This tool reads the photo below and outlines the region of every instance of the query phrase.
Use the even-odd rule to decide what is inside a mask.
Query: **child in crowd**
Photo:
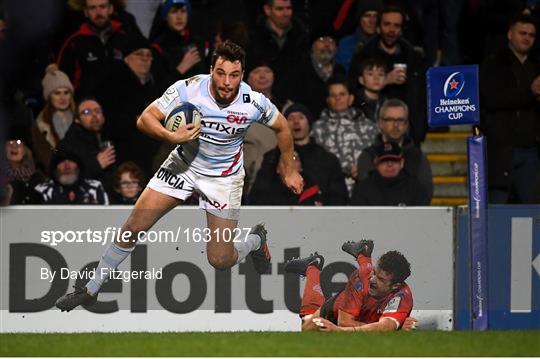
[[[361,66],[360,75],[357,80],[360,86],[356,93],[354,106],[363,111],[364,115],[370,120],[375,123],[377,122],[379,110],[381,105],[385,99],[383,92],[386,82],[386,78],[387,66],[383,61],[375,58],[369,58],[364,61]]]
[[[127,204],[131,205],[135,203],[139,196],[145,184],[144,175],[140,167],[133,162],[129,161],[120,165],[116,171],[114,177],[114,193],[111,193],[111,204]]]

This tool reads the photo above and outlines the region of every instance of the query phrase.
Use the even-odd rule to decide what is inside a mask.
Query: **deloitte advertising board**
[[[130,257],[120,265],[118,273],[103,286],[96,305],[87,309],[78,308],[68,313],[59,311],[54,305],[57,298],[72,290],[72,286],[86,283],[106,247],[130,212],[126,207],[39,206],[1,208],[0,261],[2,266],[0,289],[0,319],[2,332],[155,331],[227,331],[256,330],[297,331],[301,329],[298,313],[304,281],[296,275],[284,273],[284,262],[317,251],[325,256],[326,263],[321,275],[321,286],[327,297],[343,289],[349,275],[356,267],[354,259],[340,249],[343,242],[369,238],[375,241],[374,260],[387,251],[397,250],[403,253],[411,263],[412,275],[407,281],[413,292],[414,302],[413,316],[419,317],[424,329],[451,329],[453,325],[453,210],[449,208],[351,208],[341,207],[319,208],[274,208],[254,207],[242,209],[238,232],[222,237],[242,241],[252,225],[264,221],[268,230],[269,246],[273,257],[271,270],[265,275],[257,274],[249,260],[226,271],[214,270],[207,261],[205,239],[206,220],[203,211],[192,207],[177,208],[161,219],[141,240]]]
[[[466,124],[478,124],[480,120],[479,115],[478,67],[475,65],[469,65],[465,66],[439,67],[429,69],[427,73],[428,107],[428,122],[430,127],[444,126]]]

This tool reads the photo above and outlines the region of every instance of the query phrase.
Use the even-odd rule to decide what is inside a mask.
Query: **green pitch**
[[[0,356],[7,356],[540,356],[540,331],[494,331],[478,333],[466,332],[425,332],[420,331],[409,333],[402,332],[392,333],[288,333],[266,332],[226,333],[130,333],[52,334],[0,334]]]

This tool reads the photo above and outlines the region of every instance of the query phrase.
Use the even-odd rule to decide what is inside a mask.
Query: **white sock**
[[[234,243],[234,247],[236,248],[238,253],[238,257],[236,263],[237,264],[244,260],[247,255],[251,252],[260,248],[261,243],[261,239],[259,235],[255,234],[248,234],[246,239],[239,242]]]
[[[86,285],[87,292],[92,295],[96,295],[99,291],[104,282],[108,279],[111,271],[116,269],[131,253],[135,247],[125,248],[119,246],[113,242],[109,246],[103,254],[98,266],[96,267],[95,278],[90,280]]]

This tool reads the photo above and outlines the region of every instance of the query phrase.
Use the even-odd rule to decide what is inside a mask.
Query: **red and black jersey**
[[[398,329],[410,314],[413,307],[413,300],[412,293],[408,285],[404,283],[385,297],[380,299],[376,299],[370,296],[368,292],[369,288],[369,279],[372,269],[371,258],[361,256],[358,260],[359,268],[351,274],[344,290],[338,294],[322,307],[328,310],[330,305],[332,309],[329,315],[331,320],[337,321],[337,317],[340,310],[354,316],[355,320],[366,323],[378,322],[381,317],[388,317],[394,320]]]
[[[362,283],[354,272],[349,281],[346,288],[336,296],[333,306],[333,315],[337,318],[339,309],[353,316],[358,321],[366,323],[371,323],[379,321],[381,317],[390,317],[396,324],[396,329],[400,328],[413,309],[413,300],[412,293],[408,285],[404,283],[385,297],[381,299],[376,299],[368,294],[369,285]]]
[[[110,32],[101,38],[99,34],[87,23],[83,23],[78,30],[67,39],[64,43],[57,58],[57,63],[60,69],[68,75],[77,91],[89,95],[95,95],[95,91],[107,78],[116,66],[123,61],[123,47],[127,42],[129,37],[136,35],[125,32],[122,23],[112,20],[111,25]]]

